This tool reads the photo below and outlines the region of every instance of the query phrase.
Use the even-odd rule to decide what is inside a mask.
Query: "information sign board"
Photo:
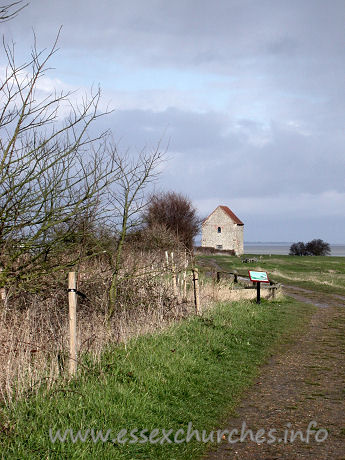
[[[268,275],[267,272],[263,271],[257,271],[249,270],[249,277],[251,281],[256,282],[260,282],[269,283]]]

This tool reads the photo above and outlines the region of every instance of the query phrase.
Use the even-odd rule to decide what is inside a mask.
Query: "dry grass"
[[[2,311],[0,323],[0,333],[2,338],[0,358],[0,385],[2,398],[7,401],[11,401],[14,396],[21,396],[28,390],[37,388],[45,380],[49,388],[59,376],[64,375],[68,367],[68,314],[67,305],[61,308],[61,304],[53,299],[44,303],[37,297],[32,299],[30,308],[23,311],[14,311],[4,307]],[[105,319],[105,315],[100,311],[94,311],[83,308],[78,308],[78,348],[80,353],[89,352],[97,359],[104,347],[113,342],[125,342],[135,336],[159,330],[184,317],[194,312],[193,304],[188,304],[176,304],[168,310],[163,306],[155,309],[125,310],[117,312],[109,324]]]
[[[78,268],[79,278],[78,288],[87,298],[78,297],[77,318],[78,353],[90,353],[94,359],[98,359],[105,347],[111,343],[125,343],[133,337],[163,329],[174,323],[195,313],[193,284],[191,270],[185,271],[186,258],[184,252],[174,254],[177,278],[176,289],[173,284],[171,267],[167,267],[164,252],[153,251],[152,253],[127,253],[125,263],[120,278],[117,308],[113,317],[108,321],[108,294],[111,276],[111,271],[105,260],[99,259],[84,264]],[[45,383],[48,390],[60,378],[68,378],[68,313],[67,273],[54,280],[37,294],[9,292],[0,312],[0,333],[1,337],[0,364],[0,380],[1,398],[9,404],[14,399],[39,388]],[[233,284],[225,280],[218,284],[208,280],[200,280],[200,296],[202,311],[211,308],[215,301],[232,301],[255,298],[257,292],[252,289],[235,289]],[[262,294],[265,298],[265,289]]]
[[[104,260],[99,259],[79,267],[79,279],[78,288],[87,298],[78,297],[77,322],[78,349],[80,354],[88,351],[96,360],[107,345],[114,342],[127,342],[130,338],[162,329],[194,312],[193,297],[190,287],[191,277],[187,279],[189,286],[186,299],[182,299],[183,285],[180,285],[181,294],[174,291],[171,280],[171,270],[166,267],[165,256],[158,257],[156,253],[150,255],[146,254],[127,254],[125,268],[120,275],[120,285],[118,303],[114,316],[109,320],[107,316],[108,300],[111,272]],[[0,394],[2,399],[8,403],[14,399],[40,387],[44,381],[49,389],[58,378],[67,376],[68,364],[68,315],[67,272],[61,280],[55,279],[51,288],[42,288],[39,294],[24,292],[19,294],[9,291],[0,311],[0,333],[1,337],[0,362]],[[180,271],[180,280],[183,280],[184,255],[175,255],[176,271]]]

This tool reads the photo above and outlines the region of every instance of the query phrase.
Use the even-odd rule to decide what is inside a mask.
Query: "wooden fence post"
[[[199,277],[198,270],[199,269],[195,268],[191,271],[193,271],[193,275],[194,295],[194,301],[196,313],[198,315],[200,311],[200,304],[199,285]]]
[[[187,302],[187,281],[186,277],[187,275],[186,271],[188,266],[188,262],[186,252],[185,250],[184,266],[183,277],[183,301]]]
[[[276,291],[277,287],[275,286],[269,286],[269,288],[271,292],[271,298],[274,299],[275,299],[276,295]]]
[[[172,284],[174,296],[177,297],[178,295],[177,283],[176,274],[176,268],[174,262],[174,254],[175,253],[171,252],[171,262],[172,280]]]
[[[169,288],[169,285],[170,281],[168,273],[169,271],[169,256],[168,251],[165,251],[165,271],[167,274],[166,278],[165,276],[165,281],[167,289]]]
[[[70,342],[70,363],[69,370],[71,375],[75,375],[77,368],[77,351],[76,347],[77,343],[76,330],[76,317],[77,297],[77,293],[76,272],[69,272],[68,279],[68,287],[69,309],[69,320]]]
[[[6,291],[5,287],[2,287],[0,290],[0,297],[2,301],[5,301],[6,299]],[[3,268],[0,268],[0,272],[4,271],[3,270]]]

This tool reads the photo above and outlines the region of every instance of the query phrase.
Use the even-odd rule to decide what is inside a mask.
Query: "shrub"
[[[149,204],[143,216],[146,226],[150,228],[150,227],[159,225],[164,226],[169,230],[174,232],[178,239],[189,249],[193,249],[193,239],[198,234],[200,226],[200,219],[198,218],[196,210],[189,199],[183,195],[173,192],[167,192],[153,195],[150,197]]]
[[[290,246],[290,250],[289,255],[293,255],[302,256],[307,255],[306,251],[306,247],[304,243],[302,242],[297,242],[299,243],[294,243]]]
[[[308,255],[321,256],[329,255],[331,252],[329,244],[321,239],[313,239],[313,240],[307,243],[306,246],[306,251]]]
[[[290,246],[290,250],[289,255],[306,256],[304,255],[321,256],[325,256],[330,254],[331,252],[329,244],[321,239],[314,239],[306,244],[302,242],[294,243]]]

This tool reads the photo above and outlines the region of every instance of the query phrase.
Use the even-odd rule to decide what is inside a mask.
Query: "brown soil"
[[[248,392],[237,410],[237,415],[233,416],[222,426],[222,430],[238,429],[240,434],[243,422],[255,434],[260,428],[265,430],[264,437],[271,428],[276,429],[276,441],[271,444],[264,442],[260,444],[250,440],[249,433],[243,442],[229,443],[227,438],[214,450],[208,452],[204,459],[253,459],[257,460],[270,459],[311,459],[315,460],[330,459],[345,460],[345,299],[290,286],[284,288],[288,294],[302,301],[313,303],[319,307],[313,316],[310,324],[302,336],[296,337],[295,341],[282,352],[274,357],[264,367],[258,379]],[[304,441],[308,424],[313,421],[317,422],[316,430],[322,428],[327,430],[329,436],[322,442],[317,443],[313,432],[310,436],[309,442]],[[303,443],[298,436],[294,442],[290,442],[292,430],[301,430],[304,438]],[[283,438],[287,431],[287,443]],[[239,438],[234,432],[233,439]],[[321,440],[324,432],[319,432]]]

